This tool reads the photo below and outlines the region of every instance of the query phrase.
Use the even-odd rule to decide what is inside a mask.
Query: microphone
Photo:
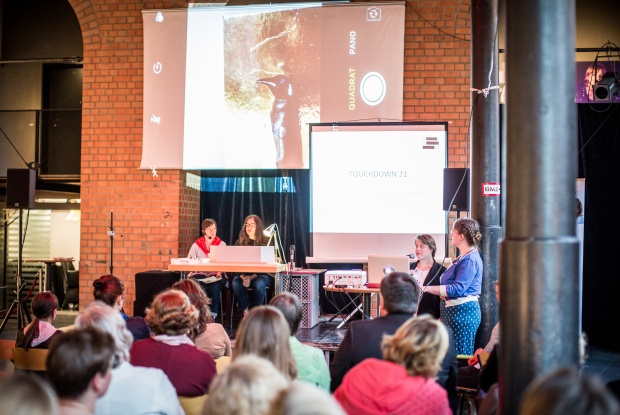
[[[207,237],[209,240],[213,240],[213,236],[209,236]]]
[[[294,270],[295,266],[295,245],[290,245],[289,250],[289,255],[291,267],[291,270]]]
[[[411,254],[406,254],[406,256],[407,256],[411,259],[416,259],[416,257],[415,253],[409,253]]]

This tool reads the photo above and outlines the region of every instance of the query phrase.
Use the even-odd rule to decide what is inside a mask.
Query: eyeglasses
[[[216,231],[217,229],[218,228],[214,226],[210,226],[212,227],[205,228],[205,231],[209,230],[210,231]]]
[[[248,227],[256,227],[256,224],[254,223],[247,223],[243,226]]]

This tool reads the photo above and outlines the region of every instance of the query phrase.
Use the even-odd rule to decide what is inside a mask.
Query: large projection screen
[[[311,3],[238,6],[193,7],[188,9],[143,10],[144,34],[144,107],[142,168],[207,169],[279,169],[309,167],[308,124],[323,122],[345,122],[353,120],[402,119],[404,43],[404,2],[380,3]]]
[[[447,162],[447,123],[353,123],[340,125],[310,125],[311,173],[311,226],[312,260],[316,262],[333,262],[338,259],[348,262],[364,261],[368,255],[405,255],[413,252],[415,236],[422,233],[434,235],[437,245],[437,258],[444,255],[446,224],[446,214],[443,210],[443,171]]]

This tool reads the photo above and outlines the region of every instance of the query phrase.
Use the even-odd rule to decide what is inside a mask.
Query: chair
[[[204,406],[208,398],[208,394],[203,395],[194,397],[178,396],[179,401],[186,415],[201,415]]]
[[[220,356],[219,358],[215,359],[216,366],[216,370],[218,374],[221,374],[226,368],[230,363],[232,358],[231,356]]]
[[[13,363],[16,369],[31,371],[46,371],[46,361],[48,353],[48,349],[42,349],[30,348],[27,350],[21,347],[13,347]]]
[[[232,330],[233,324],[233,318],[235,307],[235,299],[234,292],[231,285],[230,294],[230,327]],[[271,289],[271,285],[266,287],[266,292],[264,304],[268,304],[269,298],[269,290]],[[247,287],[248,295],[249,296],[252,291],[253,293],[253,288],[251,287]]]

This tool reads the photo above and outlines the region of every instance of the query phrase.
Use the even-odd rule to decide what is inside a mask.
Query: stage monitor
[[[403,94],[404,30],[405,5],[401,2],[369,3],[338,3],[300,3],[242,6],[191,7],[187,9],[144,10],[144,79],[143,150],[141,168],[202,169],[273,169],[308,168],[308,124],[322,122],[343,122],[362,119],[402,119]]]
[[[335,258],[365,259],[370,255],[404,255],[414,252],[414,237],[419,234],[431,234],[437,242],[437,256],[443,255],[446,229],[446,215],[443,209],[443,172],[447,162],[447,123],[352,123],[334,125],[318,124],[310,127],[311,170],[311,230],[312,258]]]

